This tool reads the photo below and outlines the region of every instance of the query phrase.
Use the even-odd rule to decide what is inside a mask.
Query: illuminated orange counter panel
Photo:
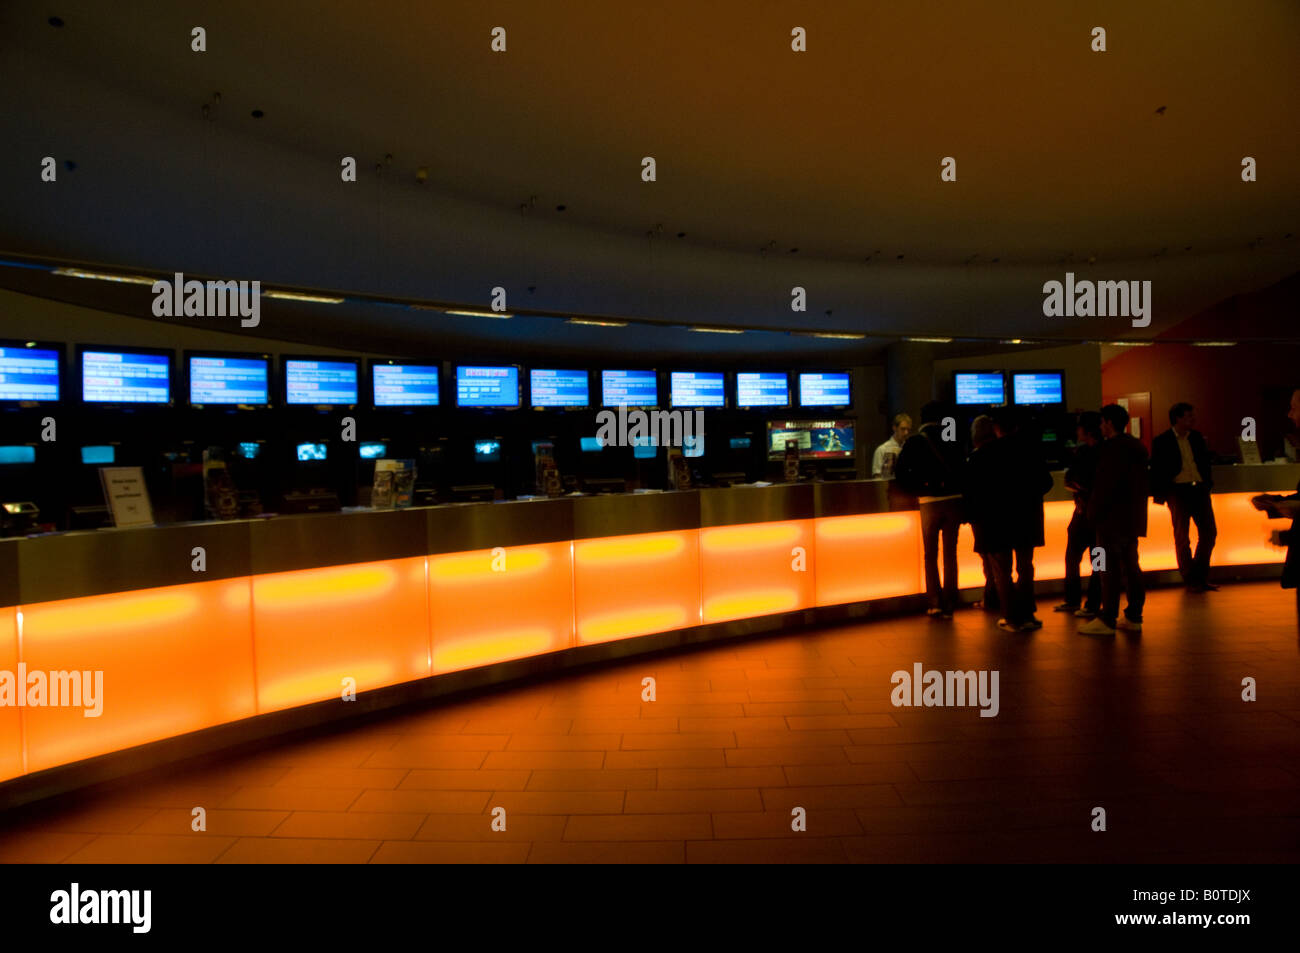
[[[7,671],[11,697],[18,672],[84,672],[88,690],[102,672],[102,694],[63,703],[0,704],[0,781],[258,715],[448,673],[572,648],[699,626],[921,593],[924,589],[918,512],[896,511],[792,518],[493,546],[274,571],[0,607],[0,680]],[[1287,524],[1266,519],[1248,504],[1252,491],[1215,494],[1218,535],[1214,564],[1234,566],[1281,563],[1285,551],[1268,543],[1269,531]],[[1046,503],[1046,546],[1037,557],[1037,578],[1060,579],[1071,502]],[[1175,567],[1168,511],[1153,504],[1141,561],[1147,571]],[[960,550],[961,585],[972,588],[984,584],[969,527],[962,528]],[[547,533],[577,535],[564,510],[555,509]],[[408,551],[425,539],[419,526],[402,544]],[[93,537],[95,546],[119,544],[109,534]],[[511,517],[544,512],[518,508]],[[247,567],[259,565],[243,548]]]

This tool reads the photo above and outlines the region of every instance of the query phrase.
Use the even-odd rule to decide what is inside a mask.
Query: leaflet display
[[[514,366],[456,366],[457,404],[461,407],[497,407],[514,408],[519,406],[519,385],[518,368]]]
[[[374,407],[397,407],[438,406],[440,398],[439,386],[440,368],[436,365],[404,364],[371,364],[373,397]]]
[[[289,405],[356,405],[358,398],[358,364],[354,361],[339,361],[287,359],[285,365],[286,399]]]
[[[608,407],[628,406],[637,407],[657,407],[658,401],[656,373],[652,370],[603,370],[602,375],[602,405]]]
[[[741,408],[768,406],[787,406],[789,402],[789,380],[786,372],[738,372],[736,376],[737,384],[737,406]]]
[[[531,369],[530,374],[530,401],[532,407],[559,407],[586,408],[589,403],[589,377],[586,370]]]
[[[670,401],[672,407],[725,407],[724,375],[720,372],[675,372],[670,373]]]
[[[169,403],[171,399],[170,380],[170,358],[163,354],[105,351],[83,351],[81,355],[82,395],[84,402],[121,403]]]
[[[269,360],[262,357],[245,358],[192,355],[188,358],[189,398],[190,405],[269,405]]]
[[[0,347],[0,401],[58,401],[60,396],[60,352],[50,349]]]
[[[850,375],[846,372],[832,372],[828,373],[799,373],[799,393],[801,406],[847,406],[851,404],[850,387]]]

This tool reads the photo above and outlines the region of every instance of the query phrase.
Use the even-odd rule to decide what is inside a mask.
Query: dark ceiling
[[[0,7],[0,92],[7,149],[0,150],[0,249],[10,257],[91,262],[128,270],[248,279],[369,297],[486,306],[491,287],[506,287],[510,311],[638,317],[672,327],[590,328],[545,318],[459,319],[374,303],[268,308],[269,333],[375,342],[368,350],[420,347],[732,354],[779,352],[804,361],[832,355],[868,359],[896,335],[1064,340],[1152,337],[1231,298],[1274,285],[1300,267],[1300,2],[1176,2],[827,4],[518,2],[348,4],[18,2]],[[1041,285],[1069,271],[1083,278],[1153,281],[1154,322],[1139,332],[1123,319],[1044,318]],[[0,269],[5,286],[148,317],[148,291]],[[861,341],[830,341],[785,333],[815,329],[869,334]],[[696,324],[750,328],[741,336],[690,332]],[[58,182],[39,181],[41,157],[58,159]],[[790,288],[807,288],[808,312],[790,312]],[[358,182],[340,182],[341,157],[357,158]],[[1257,159],[1258,182],[1241,182],[1241,157]],[[942,157],[957,158],[957,182],[940,182]],[[492,27],[507,28],[507,52],[490,51]],[[656,157],[658,181],[641,181],[641,157]],[[807,53],[790,51],[793,26],[807,29]],[[191,51],[192,27],[206,28],[207,52]],[[1093,27],[1107,29],[1107,52],[1090,50]]]

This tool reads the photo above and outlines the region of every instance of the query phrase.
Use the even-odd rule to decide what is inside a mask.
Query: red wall
[[[1236,455],[1242,417],[1255,417],[1262,459],[1266,461],[1281,454],[1283,436],[1289,426],[1286,416],[1291,391],[1300,385],[1300,342],[1293,344],[1238,344],[1232,347],[1199,347],[1182,344],[1164,344],[1128,349],[1102,365],[1102,391],[1106,397],[1148,391],[1151,395],[1153,435],[1168,428],[1168,409],[1179,400],[1195,405],[1199,428],[1215,453]]]

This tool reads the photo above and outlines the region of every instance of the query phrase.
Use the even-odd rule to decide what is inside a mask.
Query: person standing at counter
[[[1171,517],[1178,568],[1189,591],[1200,592],[1218,590],[1209,580],[1210,559],[1217,535],[1211,496],[1212,485],[1211,456],[1203,436],[1195,429],[1196,417],[1192,404],[1178,402],[1169,411],[1171,429],[1153,438],[1151,457],[1151,488],[1156,504],[1167,503]],[[1189,528],[1193,521],[1196,527],[1198,539],[1194,556],[1191,549]]]
[[[1088,503],[1087,516],[1095,529],[1105,562],[1102,580],[1102,607],[1098,617],[1080,627],[1080,633],[1090,635],[1115,635],[1116,627],[1140,633],[1145,599],[1145,586],[1139,561],[1138,540],[1147,534],[1147,502],[1149,494],[1148,453],[1139,439],[1125,432],[1129,419],[1128,411],[1116,403],[1101,408],[1101,428],[1103,439],[1099,449],[1096,475]],[[1127,602],[1123,617],[1118,616],[1121,580],[1126,588]]]
[[[1098,448],[1102,440],[1100,413],[1089,411],[1079,415],[1077,426],[1077,445],[1072,463],[1065,473],[1065,485],[1074,492],[1074,511],[1068,526],[1065,562],[1064,601],[1053,609],[1058,612],[1072,612],[1078,617],[1091,619],[1097,615],[1101,606],[1101,575],[1095,571],[1090,573],[1086,599],[1084,603],[1080,567],[1080,559],[1091,559],[1091,552],[1096,543],[1096,533],[1087,516],[1088,499],[1096,476]]]
[[[1272,494],[1262,494],[1251,499],[1255,508],[1266,512],[1273,518],[1290,518],[1292,522],[1289,529],[1279,535],[1288,548],[1281,578],[1282,588],[1296,589],[1297,619],[1300,624],[1300,482],[1294,494],[1283,496]],[[1300,449],[1300,387],[1296,387],[1291,396],[1288,416],[1296,428],[1286,436],[1291,445]]]
[[[872,479],[894,479],[896,460],[903,446],[911,435],[912,427],[912,419],[907,413],[899,413],[893,418],[892,433],[891,437],[879,445],[874,451],[872,465]]]
[[[964,460],[955,440],[944,440],[942,421],[946,415],[944,404],[931,402],[922,407],[920,431],[909,438],[900,451],[895,470],[896,481],[900,488],[917,498],[919,504],[929,616],[950,620],[959,600],[958,584],[957,539],[963,518],[962,495],[962,475]],[[943,559],[943,574],[941,585],[938,562],[941,539]]]
[[[1001,476],[1005,497],[1005,506],[1001,517],[1006,521],[1009,542],[1014,556],[1016,580],[1014,594],[1017,605],[1016,615],[1025,629],[1039,629],[1043,624],[1036,616],[1035,578],[1033,560],[1034,549],[1045,545],[1043,497],[1052,489],[1054,481],[1038,444],[1022,431],[1017,410],[1005,407],[994,414],[994,425],[1001,451],[1004,471]],[[1008,620],[1012,616],[1008,607]]]
[[[964,488],[965,513],[974,535],[974,551],[981,556],[985,578],[984,607],[997,605],[1005,608],[1005,616],[996,623],[1003,631],[1018,632],[1025,628],[1028,620],[1021,617],[1020,604],[1013,592],[1011,573],[1013,554],[1007,511],[1006,486],[1008,462],[1005,455],[1007,443],[997,438],[993,418],[981,414],[972,421],[971,434],[973,449],[967,461]]]

